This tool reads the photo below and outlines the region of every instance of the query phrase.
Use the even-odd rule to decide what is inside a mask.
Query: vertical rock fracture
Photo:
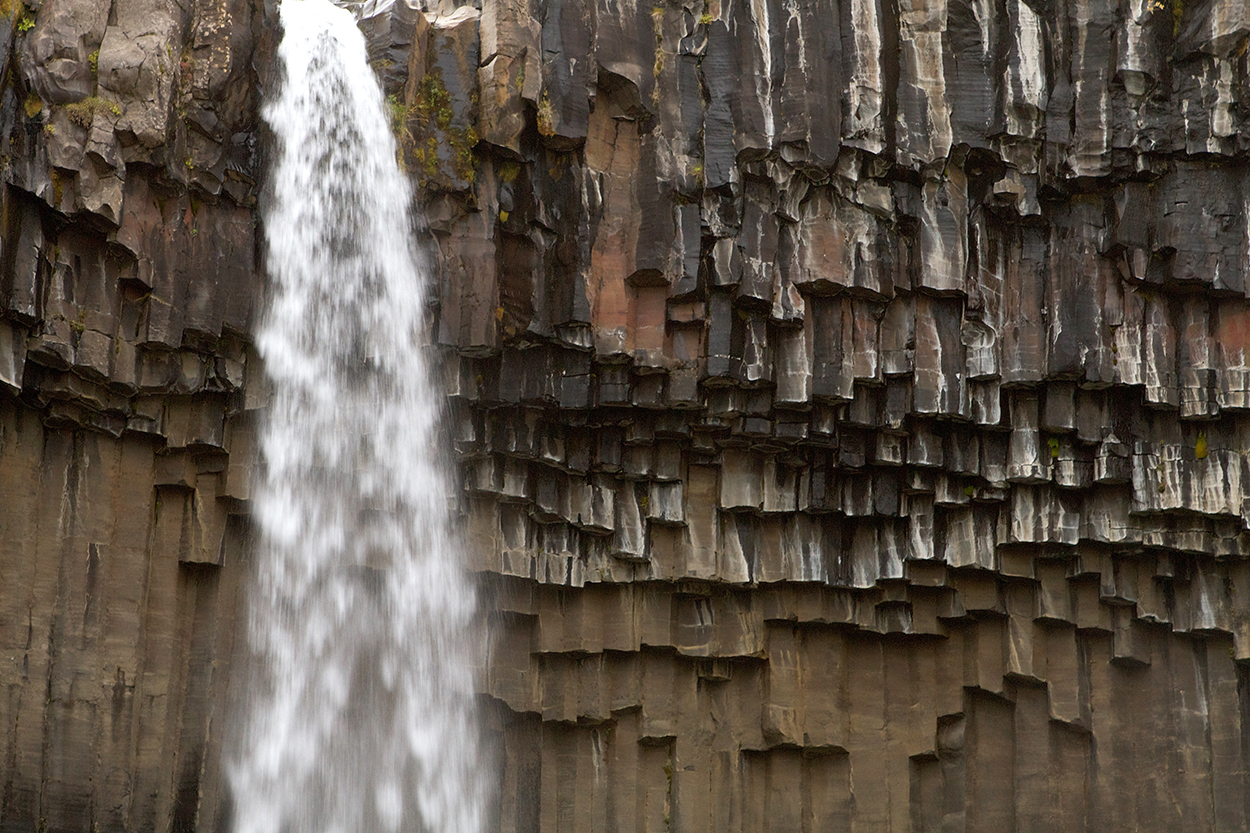
[[[278,96],[263,109],[277,142],[273,201],[265,216],[272,299],[256,339],[273,388],[273,402],[261,442],[265,470],[254,504],[261,531],[256,588],[250,600],[250,643],[256,659],[243,742],[231,769],[238,831],[477,831],[481,825],[469,631],[476,606],[448,520],[449,489],[436,439],[441,397],[432,389],[422,337],[428,271],[414,255],[409,190],[396,167],[394,143],[382,99],[352,16],[322,0],[285,3],[279,61],[285,73]]]

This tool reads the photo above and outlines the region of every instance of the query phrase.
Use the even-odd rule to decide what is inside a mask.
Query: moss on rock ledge
[[[448,18],[422,19],[409,64],[409,78],[401,101],[396,98],[392,103],[393,122],[398,142],[401,165],[424,187],[446,191],[465,191],[471,189],[476,178],[477,159],[475,150],[479,137],[474,126],[478,104],[476,72],[477,38],[477,17],[462,14]]]

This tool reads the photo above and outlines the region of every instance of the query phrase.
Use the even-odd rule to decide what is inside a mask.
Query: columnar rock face
[[[467,547],[490,610],[490,661],[482,673],[483,708],[499,744],[498,830],[1244,830],[1250,823],[1250,21],[1241,0],[1057,3],[863,0],[639,5],[606,2],[487,0],[480,6],[365,3],[362,22],[393,108],[403,164],[420,186],[441,279],[434,337],[447,356],[448,422],[461,465]],[[216,766],[239,583],[246,574],[248,483],[265,388],[247,342],[262,280],[255,270],[255,56],[264,57],[272,11],[239,3],[95,5],[48,0],[39,9],[14,8],[3,122],[7,156],[0,340],[0,528],[5,686],[0,830],[214,829],[225,817]]]
[[[448,373],[472,561],[493,589],[492,656],[484,683],[503,737],[501,830],[678,830],[682,831],[1244,829],[1250,822],[1250,533],[1250,477],[1248,71],[1244,4],[772,2],[642,6],[500,2],[419,25],[409,67],[404,128],[428,143],[426,104],[411,93],[438,79],[455,119],[475,110],[478,164],[471,182],[454,169],[455,141],[437,136],[438,153],[405,157],[432,192],[427,208],[443,271],[439,340],[453,351]]]
[[[265,10],[245,2],[46,0],[41,4],[1,3],[4,85],[0,117],[2,241],[0,245],[0,722],[0,831],[215,830],[222,805],[218,760],[226,716],[227,679],[248,549],[247,502],[254,460],[253,430],[265,389],[249,346],[262,280],[256,268],[256,85],[252,53],[273,38],[263,27]]]

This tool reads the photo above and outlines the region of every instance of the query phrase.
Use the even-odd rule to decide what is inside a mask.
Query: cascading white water
[[[423,341],[427,271],[414,253],[409,190],[395,163],[395,146],[380,91],[367,62],[365,44],[350,14],[323,0],[286,0],[282,6],[281,91],[262,111],[276,138],[272,201],[265,214],[270,303],[256,340],[270,379],[272,402],[261,440],[265,470],[254,502],[261,533],[256,581],[248,607],[254,670],[238,747],[228,763],[237,833],[361,833],[393,830],[474,833],[483,827],[484,789],[472,695],[474,598],[449,521],[449,484],[440,455],[437,427],[440,405]]]

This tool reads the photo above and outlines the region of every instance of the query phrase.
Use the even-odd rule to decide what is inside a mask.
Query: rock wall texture
[[[1250,14],[1242,1],[843,0],[661,3],[484,0],[482,7],[373,2],[360,9],[409,175],[420,184],[441,280],[435,307],[472,567],[481,573],[491,633],[482,702],[501,753],[496,828],[505,831],[1243,830],[1250,822]],[[0,341],[0,637],[4,650],[0,830],[215,830],[228,823],[217,764],[241,582],[246,575],[248,486],[265,384],[247,341],[258,302],[256,97],[275,35],[273,9],[240,0],[113,0],[45,0],[40,7],[7,6]]]
[[[389,76],[409,171],[432,191],[426,207],[442,264],[439,341],[454,351],[448,377],[473,563],[493,590],[492,652],[485,683],[503,739],[502,831],[1241,830],[1250,824],[1250,313],[1249,18],[1244,3],[970,2],[866,0],[639,4],[490,2],[416,25],[406,61],[395,15],[374,20],[376,54],[409,73]],[[481,141],[466,167],[462,129]]]
[[[234,629],[247,550],[246,516],[254,418],[265,397],[248,344],[262,280],[256,267],[256,75],[251,62],[272,40],[262,8],[247,1],[47,0],[41,3],[0,2],[3,91],[0,101],[0,516],[0,831],[214,831],[222,805],[218,762]]]

